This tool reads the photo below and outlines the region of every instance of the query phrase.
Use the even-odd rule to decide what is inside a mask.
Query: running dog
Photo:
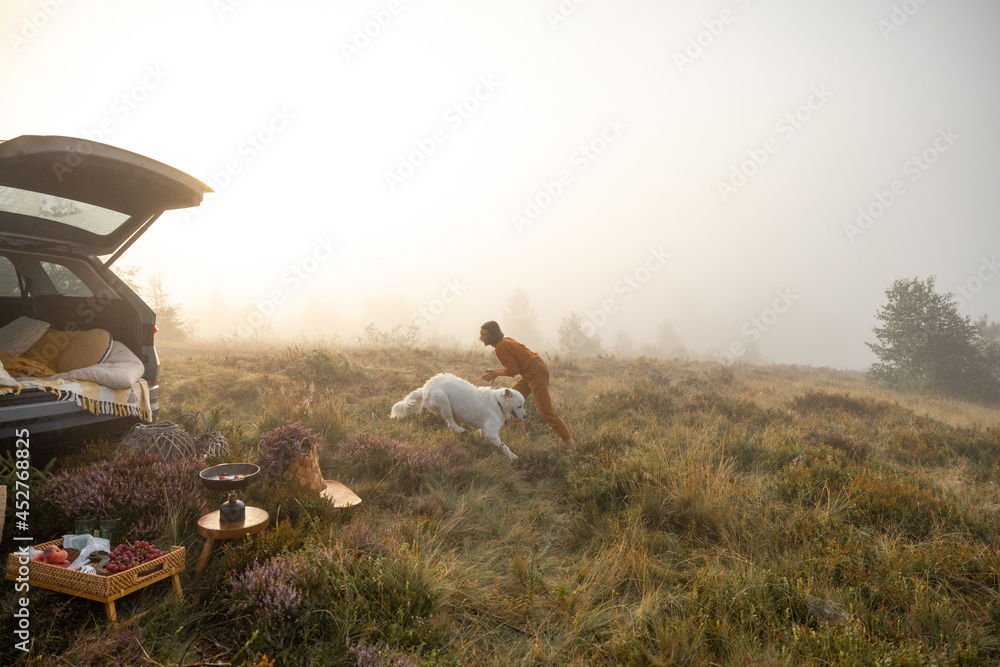
[[[402,419],[412,411],[418,413],[424,408],[443,417],[453,432],[460,434],[466,430],[458,422],[480,430],[485,438],[511,460],[519,459],[499,438],[499,431],[506,419],[512,416],[520,421],[525,418],[525,400],[521,393],[510,388],[496,389],[489,387],[478,387],[465,380],[454,375],[445,373],[436,375],[391,408],[390,418]]]

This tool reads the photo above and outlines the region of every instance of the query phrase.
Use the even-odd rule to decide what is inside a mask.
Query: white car
[[[156,316],[149,306],[108,268],[164,211],[198,206],[210,188],[198,180],[174,168],[125,150],[81,139],[56,136],[23,136],[0,143],[0,331],[15,322],[45,322],[56,332],[83,332],[96,329],[108,332],[111,338],[127,347],[143,365],[142,376],[148,386],[150,418],[154,419],[159,406],[159,362],[154,345]],[[94,414],[45,390],[27,388],[0,394],[0,440],[7,451],[28,434],[32,455],[54,455],[63,444],[101,437],[117,438],[139,419],[132,415]]]

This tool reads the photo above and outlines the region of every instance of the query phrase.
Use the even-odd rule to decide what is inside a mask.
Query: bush
[[[301,443],[307,438],[311,440],[318,446],[322,441],[322,437],[310,428],[304,426],[299,422],[289,422],[283,426],[272,429],[262,434],[259,444],[257,463],[261,470],[261,476],[268,481],[273,481],[279,479],[302,452]]]
[[[234,614],[248,616],[268,634],[264,637],[270,641],[280,641],[286,635],[294,632],[294,627],[298,622],[308,588],[305,576],[308,564],[303,557],[275,556],[263,563],[258,563],[231,579],[229,603]]]
[[[440,643],[445,637],[431,616],[439,604],[428,568],[417,556],[406,549],[396,555],[374,555],[344,548],[340,542],[329,546],[312,543],[299,550],[275,555],[229,578],[223,597],[225,603],[243,621],[228,625],[238,638],[257,649],[265,648],[253,642],[264,642],[268,650],[277,649],[278,656],[304,659],[303,647],[311,637],[324,636],[329,645],[368,647],[398,646],[420,651]]]
[[[377,479],[388,483],[401,492],[413,492],[421,487],[428,472],[441,472],[453,480],[462,478],[469,467],[469,459],[466,451],[449,438],[435,448],[410,444],[394,439],[389,439],[375,433],[357,432],[347,440],[332,448],[334,465],[340,474],[357,479]]]
[[[168,521],[195,521],[218,504],[218,497],[202,485],[198,475],[205,463],[198,457],[189,457],[167,462],[154,454],[140,453],[112,461],[101,461],[55,475],[39,489],[39,497],[55,508],[57,515],[67,520],[62,530],[70,530],[69,520],[82,515],[119,515],[122,519],[122,539],[132,541],[140,539],[157,540],[168,526]]]
[[[903,408],[896,403],[881,401],[869,398],[863,399],[852,397],[848,393],[838,394],[832,394],[821,391],[807,391],[804,395],[795,397],[792,403],[793,409],[804,414],[820,414],[828,412],[849,414],[859,418],[872,419],[890,418],[894,421],[902,421],[913,416],[912,411]]]

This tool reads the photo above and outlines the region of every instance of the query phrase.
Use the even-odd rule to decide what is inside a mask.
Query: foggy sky
[[[1000,318],[1000,247],[995,190],[1000,146],[1000,6],[988,0],[852,0],[836,3],[748,0],[710,2],[505,0],[248,1],[7,0],[0,8],[1,139],[30,133],[80,136],[127,148],[184,170],[216,189],[198,211],[166,213],[118,263],[160,269],[174,299],[205,335],[230,335],[254,323],[284,336],[338,336],[349,343],[370,321],[384,328],[417,320],[425,334],[474,344],[480,322],[501,318],[516,288],[526,291],[550,350],[555,351],[556,328],[573,310],[611,347],[624,330],[636,345],[655,342],[663,322],[671,322],[685,349],[718,359],[753,342],[768,361],[852,368],[868,366],[875,313],[893,279],[937,276],[939,290],[960,293],[963,314]]]

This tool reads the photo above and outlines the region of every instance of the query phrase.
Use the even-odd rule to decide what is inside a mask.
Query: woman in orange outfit
[[[504,367],[499,369],[488,369],[480,378],[485,381],[491,381],[500,376],[522,376],[512,387],[526,398],[534,393],[536,407],[546,423],[557,432],[570,450],[575,450],[575,443],[566,425],[556,412],[552,404],[549,392],[549,370],[541,357],[516,340],[504,336],[497,322],[489,321],[482,325],[479,339],[486,345],[493,346],[497,357]],[[522,435],[526,434],[523,420],[515,420],[518,430]]]

